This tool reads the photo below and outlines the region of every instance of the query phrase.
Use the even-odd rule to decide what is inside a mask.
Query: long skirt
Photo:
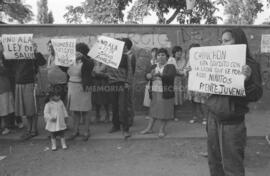
[[[155,118],[153,119],[165,120],[169,120],[173,119],[174,109],[174,98],[166,99],[163,98],[162,95],[164,93],[160,92],[152,92],[152,99],[150,107],[150,117]]]
[[[91,96],[91,92],[89,91],[84,91],[81,83],[77,83],[69,82],[68,85],[68,100],[67,107],[69,111],[75,111],[86,112],[91,110],[92,108]]]
[[[12,92],[5,92],[1,94],[0,95],[0,116],[5,116],[9,115],[9,114],[14,112],[14,100]]]
[[[35,88],[34,83],[31,83],[27,84],[16,84],[15,91],[15,115],[18,116],[33,116],[37,113],[35,92]]]

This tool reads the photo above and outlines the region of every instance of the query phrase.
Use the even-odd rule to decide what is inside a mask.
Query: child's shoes
[[[57,150],[56,139],[51,139],[52,147],[51,146],[52,151],[56,151]]]
[[[66,144],[65,138],[61,138],[61,141],[62,149],[66,150],[68,148]]]

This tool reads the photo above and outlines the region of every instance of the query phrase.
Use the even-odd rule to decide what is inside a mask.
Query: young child
[[[64,134],[67,127],[66,125],[66,121],[68,117],[68,114],[66,109],[60,97],[60,93],[56,91],[51,91],[50,93],[49,91],[48,101],[45,106],[44,112],[44,116],[46,124],[46,125],[45,129],[49,131],[51,134],[51,138],[52,148],[51,148],[54,152],[57,148],[56,141],[56,137],[59,136],[61,140],[61,144],[63,149],[67,149],[66,140],[65,142]]]

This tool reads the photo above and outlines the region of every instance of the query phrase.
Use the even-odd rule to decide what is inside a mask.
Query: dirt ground
[[[48,150],[49,145],[49,141],[45,140],[39,140],[24,142],[16,142],[0,140],[0,156],[4,155],[8,157],[0,161],[0,175],[3,176],[128,176],[209,176],[207,160],[208,159],[199,154],[206,151],[206,138],[178,139],[141,139],[139,140],[131,139],[127,141],[121,140],[90,140],[86,142],[78,140],[69,143],[69,149],[65,151],[61,149],[54,152]],[[263,138],[249,138],[246,153],[246,176],[269,176],[270,170],[270,147]]]

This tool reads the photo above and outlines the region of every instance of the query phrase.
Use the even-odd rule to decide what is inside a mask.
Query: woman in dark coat
[[[176,67],[172,64],[167,64],[169,57],[168,51],[162,48],[158,50],[157,55],[158,64],[153,65],[151,73],[146,74],[147,79],[151,80],[150,87],[150,95],[151,99],[150,110],[150,115],[151,119],[149,121],[147,128],[140,133],[143,134],[152,133],[152,129],[154,124],[156,120],[161,120],[161,125],[158,136],[163,138],[165,135],[165,128],[168,120],[173,119],[174,115],[174,79],[176,75]]]

